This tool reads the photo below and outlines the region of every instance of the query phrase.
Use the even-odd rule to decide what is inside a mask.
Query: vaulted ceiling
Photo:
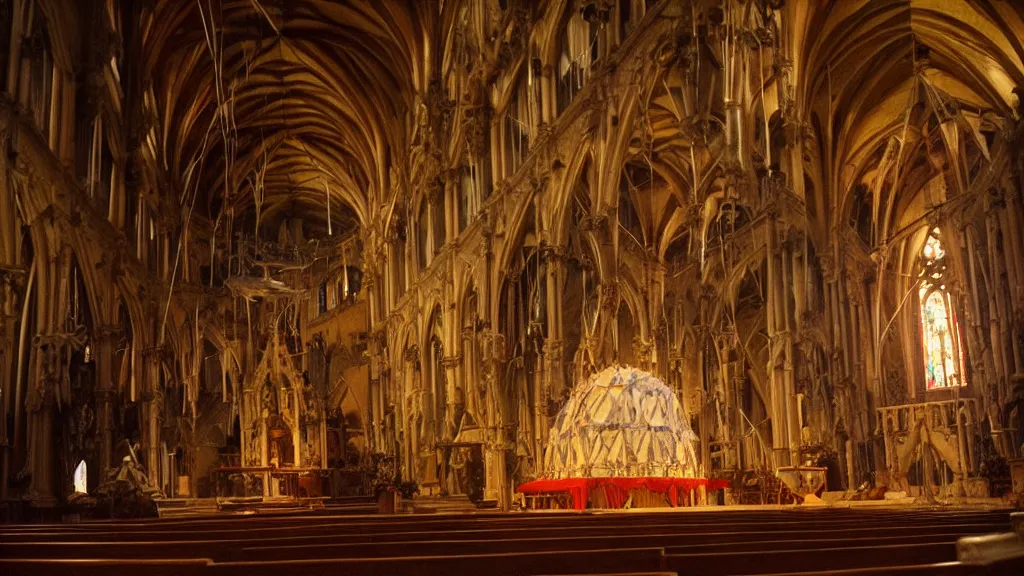
[[[369,200],[385,179],[388,148],[402,141],[408,105],[419,84],[413,64],[421,58],[424,21],[414,3],[370,0],[352,1],[179,0],[159,2],[144,35],[145,75],[151,80],[159,118],[160,160],[169,174],[180,175],[179,187],[187,200],[197,191],[196,202],[213,219],[223,207],[232,207],[236,218],[253,219],[258,211],[263,223],[294,215],[325,225],[328,196],[333,226],[349,230],[367,217]]]
[[[186,204],[193,202],[212,220],[231,212],[238,221],[274,225],[284,217],[299,216],[325,231],[328,211],[336,232],[368,224],[388,200],[389,168],[407,154],[416,101],[451,67],[454,29],[465,2],[445,0],[158,0],[144,19],[141,73],[157,116],[156,159]],[[811,174],[819,197],[815,201],[819,233],[824,235],[834,220],[844,220],[854,181],[873,177],[879,157],[894,135],[903,140],[905,113],[914,98],[932,89],[970,109],[978,127],[994,118],[1013,116],[1013,87],[1024,83],[1024,3],[1001,0],[790,0],[779,14],[787,19],[784,37],[777,39],[793,60],[789,81],[797,87],[801,120],[818,130],[820,165],[830,173]],[[659,162],[653,166],[676,192],[680,206],[692,195],[693,161],[706,166],[712,158],[689,155],[691,135],[680,131],[679,111],[668,97],[681,80],[669,76],[663,93],[654,90],[648,112]],[[547,0],[530,5],[533,22],[546,31],[566,9],[568,0]],[[765,72],[764,114],[770,116],[778,106],[772,61],[761,63]],[[543,44],[550,32],[540,32],[530,42]],[[708,7],[719,2],[697,0],[693,4]],[[914,64],[926,60],[923,73]]]

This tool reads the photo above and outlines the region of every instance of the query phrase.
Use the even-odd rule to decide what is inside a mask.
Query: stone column
[[[436,494],[440,488],[437,471],[438,463],[436,448],[441,438],[439,431],[443,422],[443,416],[437,406],[440,387],[445,383],[437,381],[438,365],[439,360],[435,355],[433,345],[428,342],[427,347],[421,351],[416,371],[417,391],[414,402],[418,407],[423,419],[413,428],[419,448],[414,455],[417,466],[420,470],[420,484],[424,494],[431,495]]]
[[[10,474],[9,465],[11,453],[15,448],[13,441],[7,434],[7,423],[21,407],[15,404],[15,391],[20,375],[19,351],[23,349],[24,343],[21,333],[26,332],[21,325],[27,320],[27,302],[33,279],[30,274],[27,284],[23,269],[12,266],[3,269],[3,259],[0,255],[0,447],[3,451],[0,469],[0,501],[7,497],[7,480]]]
[[[1009,341],[1007,337],[1008,314],[1004,297],[1008,291],[1002,281],[1003,261],[997,250],[997,241],[1000,234],[1000,227],[998,212],[1002,205],[1002,197],[998,194],[990,193],[985,200],[986,227],[989,271],[992,282],[989,291],[989,323],[991,340],[994,345],[991,348],[995,365],[994,380],[996,384],[997,405],[1003,406],[1007,398],[1009,369],[1012,359],[1007,359],[1005,343]],[[1005,457],[1008,453],[1008,447],[1004,441],[1003,430],[1005,423],[998,415],[993,420],[993,436],[998,452]]]
[[[34,507],[51,507],[57,504],[54,492],[53,481],[53,430],[52,419],[54,404],[54,399],[52,391],[45,394],[36,410],[30,415],[28,444],[30,468],[32,473],[30,486],[26,499],[31,502]],[[46,382],[43,386],[53,386],[53,382]]]
[[[37,507],[50,507],[56,504],[53,483],[53,431],[54,387],[58,385],[62,368],[54,343],[38,344],[33,346],[26,393],[28,467],[33,475],[26,499]],[[37,324],[44,332],[36,336],[46,338],[46,334],[54,332],[57,327],[55,318],[63,318],[66,311],[67,296],[58,288],[62,277],[66,283],[71,253],[70,248],[65,245],[58,250],[51,248],[46,256],[49,260],[45,273],[40,274],[41,285],[37,310]]]
[[[507,509],[508,504],[505,471],[505,439],[503,418],[500,411],[500,402],[496,394],[499,384],[498,377],[504,357],[504,336],[491,330],[482,336],[486,342],[483,365],[483,376],[486,388],[487,440],[484,446],[485,483],[484,492],[484,500],[497,500],[503,509]]]
[[[365,265],[363,283],[368,304],[369,325],[371,332],[368,340],[369,366],[367,397],[365,403],[367,410],[365,416],[367,424],[367,442],[370,453],[377,451],[382,444],[380,436],[380,427],[383,412],[379,399],[382,382],[383,355],[385,350],[386,335],[380,327],[382,317],[381,302],[379,290],[385,288],[386,282],[378,284],[378,268]],[[376,252],[377,243],[371,241],[367,245],[369,254]]]
[[[161,448],[164,397],[160,383],[161,360],[163,347],[154,347],[147,349],[143,352],[145,379],[143,399],[147,418],[142,437],[142,445],[145,452],[146,462],[146,472],[152,485],[163,489],[160,480],[162,475]]]
[[[0,180],[0,448],[2,452],[0,468],[0,500],[7,499],[7,483],[9,472],[10,452],[13,448],[7,434],[7,421],[18,407],[13,405],[13,392],[18,378],[14,375],[18,345],[16,328],[20,316],[18,308],[18,290],[15,285],[15,273],[25,271],[14,267],[18,264],[15,252],[16,215],[14,193],[8,175],[8,128],[5,121],[0,127],[0,172],[3,176]]]
[[[418,347],[414,346],[405,350],[404,357],[403,374],[405,383],[401,400],[404,406],[410,407],[404,411],[404,418],[403,429],[405,438],[403,444],[406,452],[405,459],[405,466],[410,478],[421,480],[418,463],[419,459],[419,431],[416,426],[415,417],[422,412],[417,408],[422,394],[419,385],[419,352]]]
[[[1018,313],[1024,311],[1019,301],[1020,288],[1022,280],[1019,276],[1021,241],[1020,223],[1016,217],[1014,203],[1015,192],[1003,192],[998,212],[1000,227],[1002,231],[1002,246],[1003,258],[1002,267],[1007,276],[1008,289],[1005,296],[1007,309],[1006,330],[1010,349],[1007,360],[1007,369],[1010,374],[1024,372],[1024,351],[1020,339],[1016,337],[1018,326]],[[1013,425],[1007,422],[1008,427]]]
[[[547,444],[550,425],[548,414],[548,403],[553,400],[560,403],[565,394],[566,387],[572,385],[565,382],[565,375],[564,340],[551,336],[543,344],[544,380],[542,398],[538,399],[537,435],[541,450]],[[541,451],[537,456],[539,465],[543,455]]]
[[[94,352],[97,370],[96,387],[96,422],[97,430],[100,473],[103,474],[117,463],[112,462],[113,452],[113,402],[115,394],[114,377],[114,364],[116,360],[116,346],[122,335],[122,328],[118,325],[106,325],[98,327],[94,332]]]
[[[446,495],[449,485],[450,450],[448,445],[455,440],[456,436],[459,432],[455,418],[460,405],[456,403],[456,375],[462,362],[461,354],[442,358],[442,364],[445,376],[445,403],[442,427],[441,445],[435,447],[432,452],[438,460],[440,472],[438,478],[441,493]]]
[[[781,260],[781,248],[775,223],[775,216],[778,210],[773,198],[768,208],[771,218],[768,223],[766,232],[768,239],[766,251],[768,278],[767,327],[770,341],[769,380],[771,393],[772,447],[776,467],[792,464],[789,446],[788,393],[785,366],[786,359],[777,357],[778,342],[786,337],[784,313],[785,301],[785,290]]]
[[[456,377],[458,370],[462,363],[462,355],[454,355],[442,358],[442,365],[444,369],[445,377],[445,393],[446,401],[443,431],[444,433],[442,439],[445,442],[451,442],[454,438],[457,432],[454,419],[458,405],[456,402]]]
[[[543,451],[546,444],[549,431],[548,404],[551,399],[562,399],[566,385],[564,374],[564,350],[562,317],[563,291],[563,282],[565,274],[564,259],[564,249],[559,246],[544,247],[542,255],[545,264],[546,302],[546,322],[547,332],[541,353],[542,367],[542,378],[539,395],[536,399],[534,424],[535,430],[535,469],[539,471],[543,461]]]

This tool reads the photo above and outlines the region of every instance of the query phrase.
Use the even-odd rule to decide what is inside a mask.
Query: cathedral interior
[[[542,483],[603,477],[672,479],[671,503],[696,507],[871,500],[935,504],[1024,502],[1024,1],[992,0],[5,0],[0,1],[0,500],[7,518],[47,518],[108,499],[110,481],[133,482],[162,507],[346,500],[396,494],[397,505],[500,511],[587,506]],[[589,500],[589,507],[668,506],[649,479],[627,504],[612,487]],[[646,424],[615,424],[619,408]],[[627,397],[658,403],[653,417]]]

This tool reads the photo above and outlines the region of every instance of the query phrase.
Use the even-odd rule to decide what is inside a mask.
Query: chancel
[[[1024,546],[1010,517],[1024,502],[1024,6],[1019,0],[0,0],[0,522],[0,573],[91,573],[559,574],[612,573],[774,574],[852,569],[872,573],[1024,574]]]

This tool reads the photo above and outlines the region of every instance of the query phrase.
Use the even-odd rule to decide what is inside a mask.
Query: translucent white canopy
[[[587,381],[577,384],[552,427],[545,453],[545,477],[551,479],[599,477],[699,477],[699,465],[694,448],[695,436],[684,418],[682,408],[674,393],[652,374],[631,368],[614,366],[597,373]]]

